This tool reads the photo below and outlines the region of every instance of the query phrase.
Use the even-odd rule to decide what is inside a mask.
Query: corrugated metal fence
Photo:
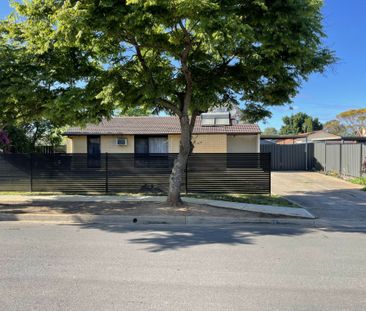
[[[336,144],[314,143],[314,167],[315,169],[327,172],[334,172],[343,175],[347,176],[360,177],[366,174],[366,144]]]
[[[131,154],[108,154],[91,157],[85,154],[0,154],[0,191],[94,192],[168,192],[169,178],[176,154],[142,156]],[[271,185],[270,154],[258,153],[246,153],[244,154],[192,154],[189,159],[182,187],[182,191],[193,193],[240,193],[269,194]]]
[[[329,172],[335,172],[341,175],[359,177],[366,175],[366,144],[359,143],[357,144],[329,144],[321,142],[317,143],[284,145],[277,144],[267,145],[261,145],[261,152],[271,153],[271,164],[272,170],[282,171],[289,170],[315,170]]]
[[[272,170],[282,171],[293,170],[306,170],[313,167],[314,144],[295,144],[289,145],[273,144],[270,145],[261,145],[261,152],[266,153],[271,153],[271,166]]]

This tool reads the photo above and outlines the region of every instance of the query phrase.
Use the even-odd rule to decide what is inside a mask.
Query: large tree
[[[337,115],[337,118],[340,123],[341,124],[346,128],[348,135],[362,136],[365,135],[366,131],[366,108],[362,108],[360,109],[352,109],[341,113]]]
[[[338,120],[331,120],[324,123],[324,130],[332,134],[336,135],[343,136],[347,135],[347,129],[345,125],[343,124]]]
[[[262,133],[264,135],[278,135],[278,132],[276,128],[272,127],[267,127],[267,129],[266,127]]]
[[[290,116],[286,116],[282,119],[284,124],[281,128],[280,130],[280,134],[285,135],[304,133],[308,133],[314,131],[321,130],[323,127],[318,118],[314,118],[310,116],[305,113],[300,112],[298,113]]]
[[[214,106],[225,106],[240,101],[245,103],[245,119],[253,121],[269,115],[268,106],[287,104],[296,93],[302,81],[314,72],[321,72],[334,60],[332,54],[322,43],[323,33],[322,29],[321,0],[87,0],[28,0],[21,3],[15,2],[16,14],[3,25],[3,44],[19,48],[22,54],[21,60],[29,56],[33,64],[42,64],[36,68],[42,72],[36,85],[47,92],[47,100],[40,102],[37,112],[59,122],[73,123],[99,120],[103,117],[110,117],[115,109],[127,109],[135,107],[145,107],[156,111],[163,110],[179,118],[181,129],[180,150],[171,172],[168,202],[174,205],[181,203],[180,194],[182,178],[188,157],[193,148],[191,138],[196,116]]]

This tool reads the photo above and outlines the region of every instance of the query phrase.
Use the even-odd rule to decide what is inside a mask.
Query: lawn
[[[190,194],[187,196],[198,198],[217,200],[221,200],[225,201],[236,202],[252,204],[267,205],[279,206],[294,207],[300,207],[295,204],[291,202],[280,196],[274,195],[263,195],[241,194]]]
[[[294,207],[298,207],[297,205],[291,202],[280,196],[274,195],[263,195],[241,194],[189,194],[186,196],[205,199],[219,200],[252,204],[267,205],[279,206]],[[57,192],[0,192],[0,201],[1,199],[1,195],[30,195],[28,196],[37,195],[58,195],[62,194],[65,195],[65,193]],[[155,193],[154,194],[144,193],[119,193],[111,193],[107,195],[120,195],[118,196],[127,195],[160,195]],[[104,195],[104,193],[72,193],[76,195],[78,194],[85,195]]]
[[[358,184],[364,186],[362,190],[365,191],[366,191],[366,177],[357,177],[359,178],[354,178],[347,181],[350,181],[351,183]]]

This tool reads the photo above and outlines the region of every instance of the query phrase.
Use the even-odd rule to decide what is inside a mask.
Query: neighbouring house
[[[290,138],[278,139],[276,143],[279,144],[301,144],[306,143],[306,141],[309,143],[313,142],[330,141],[339,141],[343,138],[341,136],[335,135],[327,132],[323,130],[318,130],[320,131],[315,131],[308,133],[297,134],[294,138]]]
[[[276,141],[272,139],[261,139],[260,144],[263,145],[272,145],[276,144]]]
[[[104,120],[99,124],[90,124],[85,127],[71,127],[64,134],[67,138],[67,153],[86,153],[91,155],[105,153],[155,154],[178,153],[180,140],[180,126],[178,117],[164,116],[149,116],[145,117],[116,117],[109,120]],[[193,133],[192,139],[194,146],[193,153],[256,153],[260,152],[260,128],[255,124],[239,124],[230,118],[230,113],[207,113],[197,117]]]

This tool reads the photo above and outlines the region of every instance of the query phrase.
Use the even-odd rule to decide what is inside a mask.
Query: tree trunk
[[[181,188],[182,182],[188,159],[190,153],[192,148],[191,139],[192,126],[190,126],[190,121],[188,115],[184,115],[180,117],[181,133],[180,146],[179,153],[177,157],[174,162],[173,168],[170,176],[169,183],[169,191],[167,201],[168,204],[172,206],[179,206],[183,204],[181,197]]]

